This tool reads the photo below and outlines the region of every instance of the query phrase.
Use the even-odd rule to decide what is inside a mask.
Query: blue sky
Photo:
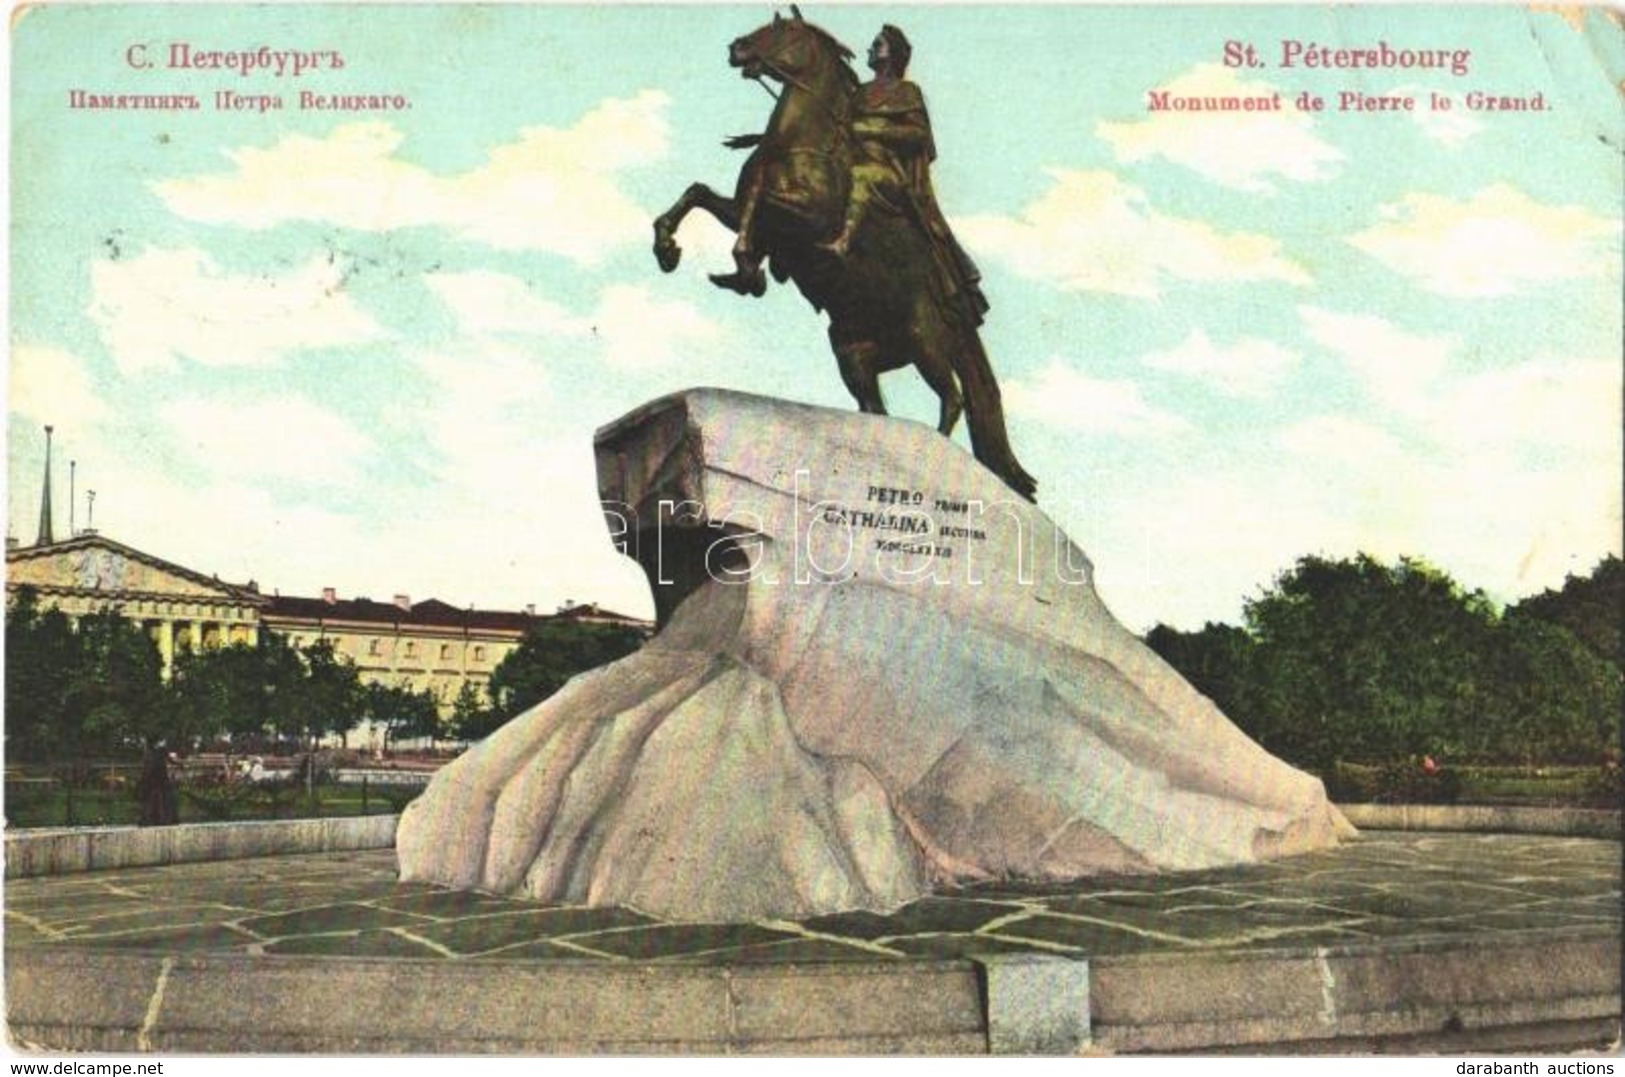
[[[695,179],[730,188],[740,158],[719,140],[761,127],[772,102],[725,65],[725,43],[772,16],[770,6],[150,6],[35,7],[12,29],[12,193],[8,507],[10,534],[34,539],[45,422],[57,427],[59,533],[67,528],[67,459],[77,460],[80,526],[88,487],[103,533],[189,567],[291,593],[431,597],[498,608],[589,599],[637,613],[650,610],[640,573],[610,551],[595,499],[591,431],[657,394],[707,384],[849,408],[818,317],[787,287],[755,302],[710,288],[732,238],[697,215],[683,230],[684,266],[662,276],[648,253],[649,221]],[[981,265],[993,307],[984,334],[1004,388],[1014,445],[1040,483],[1041,504],[1093,558],[1102,595],[1131,628],[1237,619],[1243,601],[1304,553],[1420,555],[1503,601],[1542,589],[1620,549],[1622,32],[1607,10],[1511,7],[1099,7],[807,5],[806,13],[859,52],[885,20],[909,33],[941,154],[933,176],[954,227]],[[1282,69],[1281,40],[1351,48],[1470,49],[1469,71]],[[345,69],[300,75],[167,69],[169,44],[340,52]],[[1150,92],[1319,94],[1331,99],[1327,112],[1223,115],[1147,111]],[[198,94],[205,107],[186,113],[70,109],[71,92]],[[359,114],[299,110],[302,91],[403,94],[410,110]],[[1451,112],[1340,113],[1341,92],[1452,97]],[[884,383],[895,412],[929,420],[935,402],[911,374]],[[265,114],[213,109],[216,90],[282,96],[287,108]],[[1545,99],[1543,112],[1470,111],[1470,91]],[[1226,41],[1256,43],[1265,67],[1223,67]],[[131,45],[145,46],[153,70],[128,64]]]

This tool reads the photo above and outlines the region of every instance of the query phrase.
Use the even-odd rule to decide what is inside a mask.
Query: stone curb
[[[1543,834],[1619,839],[1621,835],[1621,814],[1619,810],[1490,805],[1367,804],[1346,804],[1338,807],[1356,828],[1408,831],[1456,831]]]
[[[637,1054],[928,1055],[1271,1051],[1308,1054],[1387,1050],[1566,1050],[1606,1044],[1620,1034],[1619,933],[1593,930],[1532,932],[1487,944],[1449,940],[1258,952],[1127,956],[1086,962],[1058,957],[873,963],[856,961],[780,966],[491,961],[458,963],[404,959],[269,958],[20,948],[7,952],[6,984],[11,1041],[24,1049],[120,1052]]]
[[[1159,1053],[1270,1049],[1327,1054],[1407,1043],[1412,1049],[1439,1050],[1460,1039],[1484,1049],[1491,1042],[1528,1049],[1558,1044],[1570,1049],[1586,1043],[1588,1027],[1602,1044],[1619,1035],[1621,934],[1608,929],[1531,931],[1489,942],[1448,939],[1245,953],[1186,954],[1097,959],[1091,988],[1092,1034],[1095,1047],[1115,1053]]]
[[[398,814],[332,818],[185,824],[167,827],[116,827],[7,830],[4,845],[4,878],[9,879],[70,874],[91,871],[292,854],[388,848],[393,845]]]
[[[52,1050],[268,1053],[446,1054],[450,1053],[593,1054],[984,1054],[988,1047],[975,968],[966,961],[765,966],[625,965],[566,961],[449,963],[391,959],[265,958],[53,951],[27,947],[7,953],[6,986],[12,1042]]]
[[[27,878],[100,870],[290,854],[385,848],[393,846],[398,814],[359,817],[189,824],[153,828],[127,827],[11,829],[5,833],[4,878]],[[1551,834],[1619,839],[1622,832],[1620,811],[1502,806],[1349,804],[1338,806],[1356,827],[1379,830],[1421,830]]]

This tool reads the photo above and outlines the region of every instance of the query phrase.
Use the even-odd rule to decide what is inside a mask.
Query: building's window
[[[377,638],[373,638],[369,643],[368,650],[368,654],[372,656],[377,656],[381,654],[381,641]]]
[[[486,659],[486,648],[482,645],[477,645],[474,649],[474,659],[478,662],[484,662]]]
[[[439,651],[439,657],[441,661],[449,660],[452,655],[452,646],[449,644],[441,644]]]
[[[416,654],[416,646],[415,641],[410,641],[410,640],[405,643],[405,655],[408,657],[414,657]]]

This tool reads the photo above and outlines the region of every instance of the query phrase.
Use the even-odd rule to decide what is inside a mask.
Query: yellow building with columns
[[[71,619],[112,609],[145,629],[157,644],[167,678],[177,654],[239,643],[256,644],[262,631],[276,633],[298,648],[326,640],[338,655],[354,663],[361,681],[430,692],[447,717],[464,685],[472,683],[485,694],[492,671],[519,645],[533,623],[556,620],[620,624],[649,633],[652,623],[584,605],[538,615],[533,607],[512,611],[456,607],[434,598],[414,603],[403,593],[386,602],[342,597],[328,587],[319,598],[262,594],[255,583],[231,584],[137,550],[87,530],[65,541],[8,548],[6,590],[9,599],[20,586],[34,588],[43,608],[57,608]]]
[[[134,549],[93,532],[84,532],[68,540],[6,550],[8,598],[18,587],[32,587],[39,595],[41,607],[60,609],[72,622],[87,614],[118,610],[126,619],[145,628],[157,644],[167,677],[177,652],[238,643],[256,644],[261,626],[261,611],[268,600],[250,585],[232,585]]]
[[[172,675],[176,655],[238,644],[257,645],[262,630],[277,634],[299,649],[325,640],[340,657],[354,663],[361,681],[431,693],[443,717],[449,717],[464,686],[472,683],[486,698],[491,672],[519,646],[530,626],[545,619],[615,624],[651,633],[653,624],[583,604],[540,616],[529,605],[521,612],[459,608],[434,598],[413,604],[403,593],[386,603],[359,597],[343,599],[330,587],[318,598],[261,594],[256,583],[231,584],[121,544],[88,527],[56,542],[51,499],[51,427],[46,425],[46,457],[38,539],[26,548],[8,536],[6,552],[7,606],[19,587],[35,590],[42,608],[56,608],[76,624],[79,617],[114,610],[149,633],[157,646],[165,679]],[[382,742],[378,730],[360,729],[362,744]]]

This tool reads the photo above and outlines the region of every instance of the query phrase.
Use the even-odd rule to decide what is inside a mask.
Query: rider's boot
[[[832,254],[839,259],[845,260],[849,254],[854,230],[853,223],[849,221],[835,237],[827,242],[816,244],[818,249]]]
[[[714,285],[731,290],[741,295],[760,297],[765,296],[766,280],[759,258],[736,248],[734,255],[736,266],[735,272],[728,274],[713,274],[708,277]]]
[[[868,212],[870,200],[874,197],[874,182],[862,182],[862,172],[855,176],[854,186],[849,197],[841,229],[835,237],[827,242],[816,244],[816,248],[834,255],[844,261],[850,252],[852,242]]]

